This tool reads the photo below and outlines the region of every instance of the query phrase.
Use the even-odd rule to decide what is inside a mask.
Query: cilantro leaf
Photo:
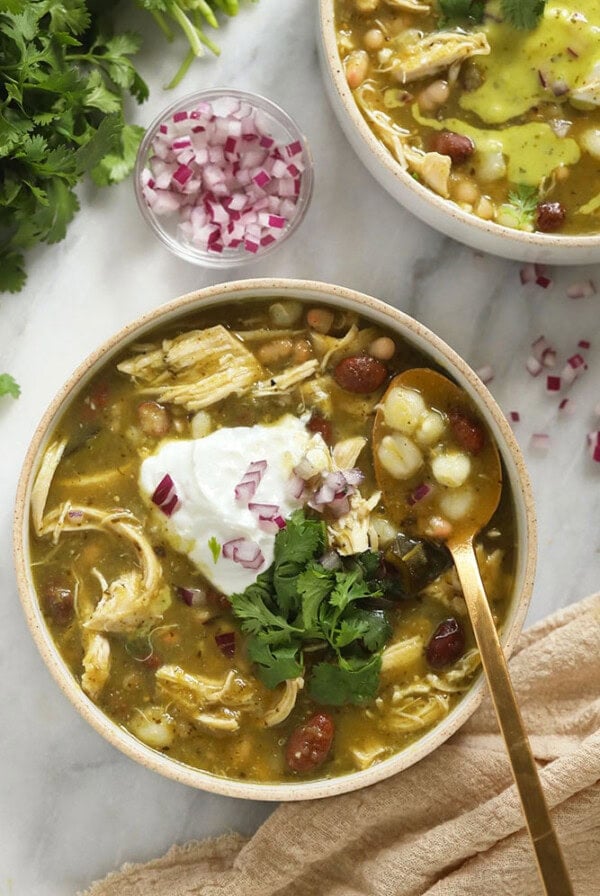
[[[247,649],[249,657],[257,664],[256,672],[261,681],[269,688],[274,688],[285,680],[296,678],[303,674],[303,665],[300,661],[300,646],[296,643],[285,645],[273,646],[265,643],[254,637],[248,641]]]
[[[544,12],[546,0],[501,0],[501,11],[506,20],[515,28],[521,30],[531,30],[535,28]]]
[[[11,396],[16,400],[19,396],[21,391],[20,387],[11,375],[5,373],[0,375],[0,397],[7,395]]]
[[[359,705],[366,702],[375,696],[379,683],[379,676],[381,665],[381,657],[377,653],[366,660],[356,658],[348,660],[340,659],[339,665],[323,662],[318,664],[313,670],[308,687],[310,695],[318,702],[325,705],[334,705],[338,706],[350,703]]]
[[[312,562],[305,571],[298,576],[297,589],[301,599],[301,609],[302,623],[306,632],[317,632],[319,625],[318,615],[320,606],[332,589],[334,578],[333,572],[326,570],[320,563]]]
[[[336,584],[330,598],[330,603],[342,611],[352,602],[372,595],[371,593],[357,570],[348,573],[344,572],[336,572]]]
[[[467,19],[475,23],[479,23],[483,21],[485,6],[485,0],[439,0],[439,5],[442,16],[442,20],[440,24],[445,25],[457,21],[461,21]]]
[[[515,229],[530,232],[534,230],[539,194],[536,188],[523,185],[517,185],[516,189],[510,191],[508,195],[508,201],[500,206],[498,213],[498,222]]]
[[[369,611],[361,609],[355,612],[357,617],[365,619],[368,624],[363,637],[363,641],[365,648],[369,651],[376,652],[381,650],[392,635],[392,627],[385,613],[380,610]]]
[[[221,546],[215,536],[211,536],[208,541],[208,546],[212,556],[215,564],[217,563],[221,552]]]

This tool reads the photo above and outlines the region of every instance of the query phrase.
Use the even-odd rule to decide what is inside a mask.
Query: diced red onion
[[[485,365],[475,370],[475,372],[482,382],[484,384],[488,384],[493,380],[494,376],[494,371],[491,365]]]
[[[587,370],[587,364],[581,354],[577,353],[567,359],[567,361],[561,373],[561,377],[567,385],[570,385]]]
[[[339,569],[342,565],[341,559],[339,555],[336,551],[331,550],[322,556],[319,561],[323,568],[329,571],[333,571]]]
[[[228,658],[232,658],[235,654],[236,640],[235,632],[229,631],[215,635],[214,640],[221,653]]]
[[[182,110],[160,125],[152,142],[148,165],[140,174],[142,192],[148,205],[157,216],[178,214],[181,221],[189,221],[191,226],[178,229],[178,238],[205,251],[220,253],[242,247],[252,255],[277,242],[297,212],[297,204],[305,163],[301,141],[281,144],[269,133],[270,119],[251,105],[233,98],[221,97],[213,103],[204,102],[189,110]],[[229,228],[231,221],[242,209],[253,213],[251,218],[235,217],[240,223],[239,231],[233,234]],[[206,221],[189,216],[189,209],[205,209]],[[209,230],[204,225],[209,221],[216,226]],[[261,210],[266,214],[259,219],[256,213]]]
[[[547,451],[549,447],[550,443],[550,436],[546,433],[534,433],[531,437],[530,443],[532,448],[539,451]]]
[[[535,268],[533,264],[527,264],[522,266],[520,270],[520,280],[523,285],[535,282],[536,276]]]
[[[579,340],[578,344],[578,348],[580,348],[584,350],[588,350],[589,349],[591,345],[590,341],[581,339],[583,340]]]
[[[347,514],[350,510],[350,504],[347,496],[339,496],[329,503],[328,508],[335,518],[339,518]]]
[[[549,367],[554,367],[556,360],[556,350],[543,335],[537,338],[531,345],[532,353],[533,357],[544,366]]]
[[[265,559],[258,544],[250,539],[242,537],[230,540],[223,544],[222,551],[224,558],[240,564],[243,568],[255,570],[259,569],[264,563]]]
[[[520,421],[520,413],[517,411],[510,411],[508,417],[509,415],[509,420],[513,423],[521,422]]]
[[[552,279],[543,274],[539,274],[536,278],[536,284],[541,287],[545,289],[549,288],[553,283]]]
[[[587,437],[590,456],[594,462],[600,463],[600,430],[589,432]]]
[[[547,376],[546,387],[548,392],[556,392],[560,391],[561,387],[561,378],[558,376],[551,375]]]
[[[191,607],[205,606],[207,602],[207,597],[205,589],[200,588],[178,587],[176,589],[177,596],[186,604]]]
[[[408,499],[408,504],[413,505],[419,502],[428,496],[432,492],[432,487],[426,483],[422,483],[416,487],[411,494]]]
[[[594,282],[590,280],[583,281],[574,283],[569,286],[566,292],[568,298],[573,299],[586,298],[596,294],[596,288]]]
[[[157,486],[151,498],[152,502],[169,518],[180,505],[180,501],[176,492],[175,483],[169,474],[166,474],[161,480]]]
[[[243,503],[248,503],[254,495],[267,468],[267,460],[261,460],[250,463],[241,481],[234,487],[235,499]]]
[[[298,500],[302,498],[304,492],[305,486],[305,481],[298,475],[294,473],[289,482],[289,494]]]
[[[573,399],[569,398],[563,398],[559,404],[558,411],[561,416],[570,416],[574,414],[575,410],[575,403]]]
[[[529,373],[533,376],[537,376],[541,373],[542,369],[542,365],[534,356],[529,356],[526,362],[526,368]]]

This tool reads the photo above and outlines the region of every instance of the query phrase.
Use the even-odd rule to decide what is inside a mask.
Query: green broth
[[[227,602],[208,588],[210,606],[188,606],[178,595],[178,587],[207,589],[207,583],[191,561],[168,542],[158,514],[141,495],[137,480],[142,459],[155,451],[162,440],[142,431],[137,407],[148,398],[131,378],[117,370],[117,363],[131,356],[135,346],[128,345],[120,357],[106,364],[71,401],[55,429],[54,439],[66,438],[67,446],[52,481],[46,504],[46,515],[68,502],[79,507],[125,508],[137,517],[158,561],[169,600],[159,619],[137,631],[104,633],[110,647],[110,674],[94,701],[118,725],[139,733],[135,723],[158,706],[168,714],[172,738],[159,748],[169,757],[220,776],[263,782],[289,781],[299,776],[285,765],[285,745],[292,732],[317,710],[326,710],[333,718],[336,731],[332,748],[324,764],[301,775],[307,779],[344,775],[389,757],[421,737],[456,706],[479,672],[473,637],[458,588],[448,572],[423,591],[398,603],[388,616],[393,630],[390,645],[421,638],[422,646],[407,664],[382,673],[377,695],[366,704],[318,707],[305,689],[300,691],[291,713],[279,724],[266,728],[264,718],[277,696],[254,677],[255,670],[245,651],[245,637]],[[34,580],[50,632],[75,679],[81,683],[87,636],[81,622],[100,596],[99,573],[107,583],[140,564],[127,541],[105,531],[64,531],[55,539],[50,532],[39,536],[32,530],[31,559]],[[253,686],[252,712],[242,712],[238,730],[212,730],[196,722],[158,687],[155,670],[166,665],[179,666],[188,673],[222,681],[232,669]],[[480,562],[499,626],[504,622],[513,586],[515,516],[510,496],[505,488],[498,511],[480,540]],[[145,344],[222,323],[233,332],[269,328],[270,339],[247,343],[254,348],[281,337],[269,314],[270,303],[256,300],[198,312],[144,337]],[[314,411],[301,384],[283,395],[255,398],[248,395],[225,399],[207,409],[214,429],[274,421],[286,413],[297,415]],[[329,382],[335,399],[331,419],[334,443],[357,434],[370,438],[374,409],[384,389],[367,396],[352,395]],[[465,653],[473,660],[461,671],[461,659],[443,671],[431,669],[423,649],[441,621],[453,615],[460,617],[466,633]],[[342,339],[353,323],[359,335],[373,325],[376,336],[390,336],[396,344],[395,356],[387,362],[388,375],[429,362],[412,347],[370,320],[352,316],[339,322],[337,338]],[[167,439],[191,439],[193,414],[175,406],[167,406],[170,423]],[[399,690],[427,680],[432,675],[455,684],[442,691],[433,686],[434,699],[398,696]],[[358,464],[366,476],[360,489],[368,496],[376,487],[369,443]],[[294,345],[309,343],[317,354],[304,306],[294,327]],[[60,615],[53,603],[57,588],[76,596],[74,611]],[[235,631],[235,653],[231,658],[220,651],[214,636]],[[286,368],[287,361],[268,368],[273,377]],[[411,535],[409,513],[402,528]],[[385,518],[385,507],[377,506],[376,516]]]

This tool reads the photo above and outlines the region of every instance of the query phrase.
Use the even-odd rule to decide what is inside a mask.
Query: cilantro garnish
[[[510,191],[508,195],[508,201],[500,206],[498,214],[498,222],[515,229],[531,232],[534,228],[535,220],[539,198],[539,194],[536,188],[525,185],[517,185],[515,189]]]
[[[440,26],[444,26],[451,23],[467,19],[475,23],[480,23],[483,19],[485,4],[485,0],[439,0],[439,5],[442,16]]]
[[[221,546],[215,536],[211,536],[211,537],[208,541],[208,546],[213,558],[213,562],[216,564],[218,561],[221,551]]]
[[[532,30],[538,23],[544,12],[546,0],[501,0],[501,11],[507,22],[517,29],[522,30]]]
[[[256,665],[257,674],[267,687],[273,688],[287,679],[305,675],[311,695],[322,704],[361,703],[373,697],[377,691],[381,661],[380,652],[391,635],[391,627],[384,612],[364,605],[364,600],[382,595],[376,577],[380,564],[379,555],[368,551],[353,558],[342,558],[342,568],[334,570],[325,569],[318,560],[326,548],[326,530],[322,521],[308,518],[301,509],[294,513],[276,537],[273,565],[242,593],[231,596],[233,613],[240,621],[242,630],[249,635],[248,654]]]
[[[21,391],[20,387],[11,375],[5,373],[0,375],[0,397],[7,395],[9,395],[16,399],[19,397]]]

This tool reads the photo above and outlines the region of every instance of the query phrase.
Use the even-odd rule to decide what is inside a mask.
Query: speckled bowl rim
[[[428,208],[441,214],[448,222],[444,227],[434,224],[429,214],[425,219],[431,226],[453,237],[452,222],[458,222],[463,226],[525,250],[522,257],[530,250],[527,257],[533,257],[531,250],[538,250],[541,259],[545,250],[559,248],[566,253],[573,249],[579,253],[586,249],[595,250],[600,256],[600,234],[579,236],[533,233],[515,230],[493,222],[488,222],[462,209],[451,201],[444,199],[417,181],[397,163],[391,154],[375,136],[360,112],[345,78],[344,70],[338,51],[335,28],[335,0],[319,0],[319,21],[322,55],[334,89],[342,103],[347,116],[363,142],[379,163],[394,178]],[[592,259],[579,260],[575,257],[571,263],[587,263]],[[513,252],[507,256],[513,258],[518,257]],[[570,263],[567,259],[562,263]]]
[[[423,758],[451,736],[474,712],[482,697],[483,679],[477,682],[445,720],[411,746],[367,769],[331,779],[294,783],[262,784],[223,778],[187,766],[147,747],[125,730],[108,719],[83,692],[57,651],[44,621],[33,587],[28,562],[30,493],[41,457],[61,414],[75,392],[91,378],[102,364],[122,350],[125,343],[141,336],[149,329],[200,309],[243,299],[277,297],[292,298],[353,309],[383,323],[442,365],[474,399],[496,439],[511,483],[518,529],[517,570],[513,599],[503,636],[504,650],[508,656],[514,648],[525,618],[533,586],[536,554],[536,524],[531,486],[522,455],[503,413],[473,370],[442,340],[411,317],[377,299],[344,287],[302,279],[258,278],[219,284],[187,294],[131,322],[106,341],[79,366],[54,398],[36,430],[26,455],[17,489],[14,519],[14,556],[19,593],[28,625],[43,659],[64,693],[87,722],[114,746],[136,761],[180,783],[223,795],[256,800],[283,801],[320,798],[352,791],[373,784],[399,772]]]

